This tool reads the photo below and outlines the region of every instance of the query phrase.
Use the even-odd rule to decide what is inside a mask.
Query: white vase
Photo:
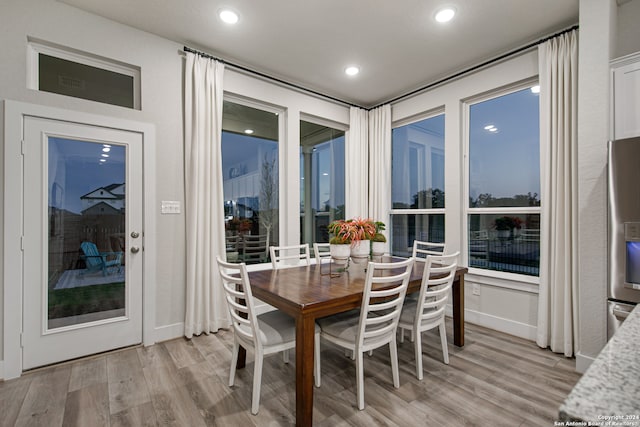
[[[379,242],[373,241],[371,244],[371,250],[372,256],[380,256],[384,254],[385,252],[386,246],[386,242]]]
[[[356,263],[363,263],[368,261],[371,247],[370,244],[370,240],[359,240],[354,243],[351,247],[351,256],[352,260]]]
[[[349,258],[351,249],[349,244],[330,244],[330,253],[332,258],[336,263],[341,264],[346,264]]]

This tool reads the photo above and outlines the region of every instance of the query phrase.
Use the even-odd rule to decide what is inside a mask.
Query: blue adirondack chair
[[[99,252],[96,245],[91,242],[85,241],[80,244],[83,254],[81,257],[85,263],[88,272],[101,271],[105,277],[109,271],[109,268],[116,267],[118,272],[120,269],[123,253],[124,252]]]

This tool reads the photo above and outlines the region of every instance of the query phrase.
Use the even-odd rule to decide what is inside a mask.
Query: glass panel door
[[[87,141],[50,137],[48,143],[48,291],[47,299],[48,329],[56,328],[125,315],[125,260],[126,158],[125,146]]]
[[[24,123],[23,240],[23,370],[140,343],[142,339],[142,270],[143,260],[142,199],[142,134],[135,132],[27,116]]]

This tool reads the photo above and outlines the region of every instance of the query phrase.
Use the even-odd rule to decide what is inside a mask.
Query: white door
[[[27,116],[24,121],[23,256],[23,370],[139,343],[142,339],[142,175],[142,134],[134,132]]]

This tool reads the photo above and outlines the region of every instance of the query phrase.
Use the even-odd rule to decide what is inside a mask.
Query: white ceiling
[[[65,3],[206,52],[225,60],[345,101],[366,107],[374,106],[554,33],[578,22],[578,0],[268,0],[59,0]],[[452,5],[458,10],[454,20],[446,24],[436,23],[432,15],[444,4]],[[223,23],[217,18],[217,10],[228,6],[239,13],[240,21],[234,27]],[[356,78],[344,75],[344,67],[356,63],[362,71]]]

